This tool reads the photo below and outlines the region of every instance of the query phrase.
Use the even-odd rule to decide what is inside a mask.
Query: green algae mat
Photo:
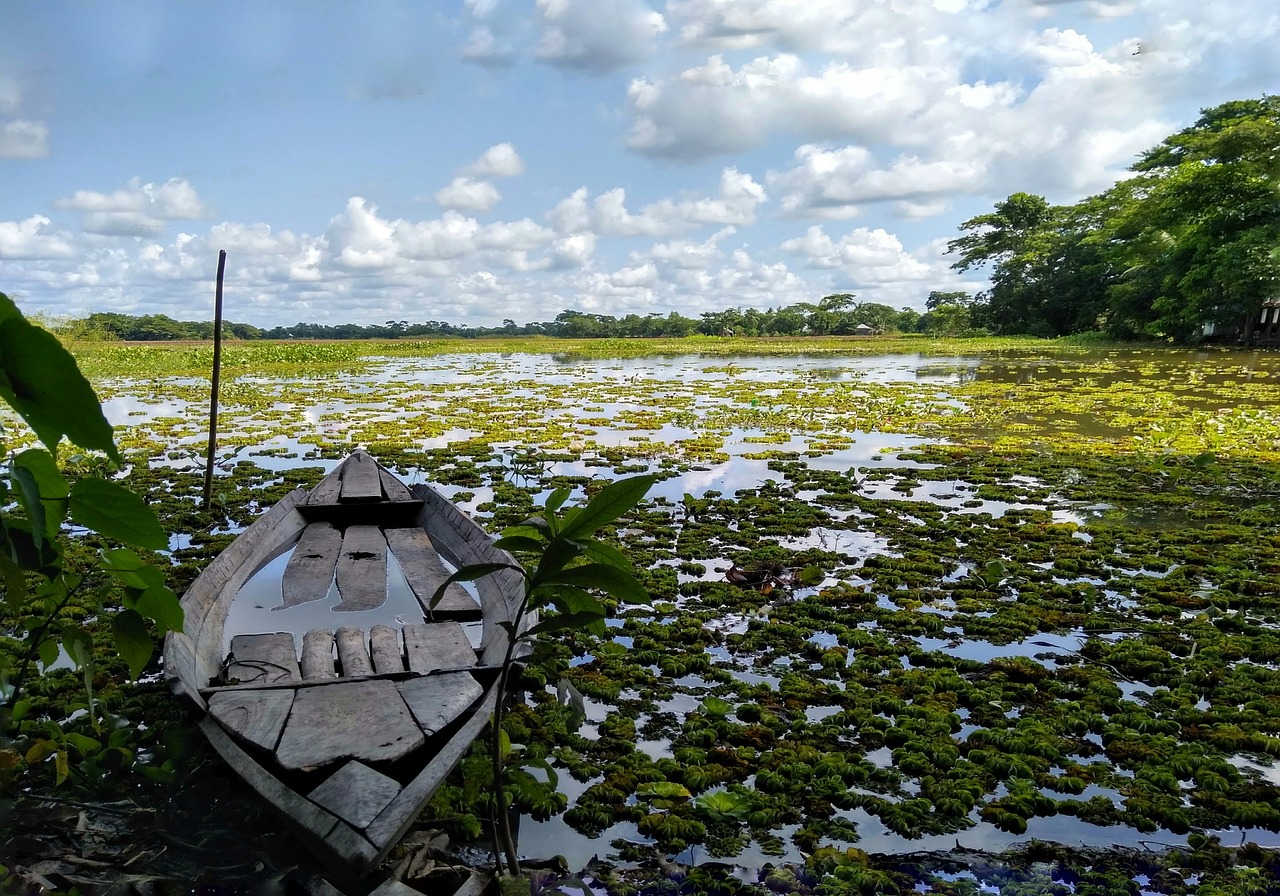
[[[612,538],[639,566],[653,605],[618,608],[603,639],[580,634],[544,643],[524,675],[527,698],[508,725],[527,770],[508,787],[523,812],[522,852],[560,855],[608,892],[981,892],[1272,892],[1280,836],[1280,414],[1280,355],[1239,352],[1057,346],[1029,341],[946,345],[705,339],[685,343],[545,344],[294,345],[233,347],[224,374],[216,513],[197,508],[208,399],[207,349],[116,346],[81,352],[131,462],[130,484],[148,494],[174,533],[174,583],[180,588],[246,521],[294,485],[311,483],[356,444],[410,480],[431,482],[496,532],[561,485],[585,495],[611,477],[651,470],[664,475],[646,503],[619,524]],[[479,834],[485,758],[477,755],[429,810],[458,837]],[[664,869],[637,882],[633,867]]]

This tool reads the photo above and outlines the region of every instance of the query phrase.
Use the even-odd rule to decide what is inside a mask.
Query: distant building
[[[871,336],[876,335],[877,331],[872,327],[864,323],[860,323],[853,329],[853,335],[858,336]]]

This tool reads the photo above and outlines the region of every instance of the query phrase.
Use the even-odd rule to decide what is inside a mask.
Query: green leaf
[[[733,704],[718,697],[711,696],[703,700],[700,707],[709,715],[720,717],[727,716],[734,708]]]
[[[494,547],[510,552],[518,552],[541,553],[546,546],[546,541],[524,536],[517,536],[505,535],[494,541]]]
[[[149,567],[134,551],[127,549],[112,549],[99,552],[102,559],[101,568],[125,586],[140,589],[147,589],[157,583],[146,579],[141,571]]]
[[[166,586],[148,588],[134,602],[133,609],[141,616],[155,622],[161,634],[167,631],[182,632],[184,621],[184,613],[177,595]]]
[[[659,781],[642,784],[636,790],[636,796],[642,799],[652,799],[656,798],[665,799],[689,798],[692,793],[683,785],[666,781]]]
[[[649,474],[616,481],[607,486],[591,499],[561,530],[560,535],[567,539],[590,535],[636,506],[659,477]]]
[[[615,566],[601,563],[591,563],[563,570],[546,580],[547,584],[566,584],[602,590],[611,596],[632,604],[641,604],[650,602],[650,595],[628,570],[619,569]]]
[[[557,488],[546,500],[544,506],[546,513],[553,514],[560,509],[571,494],[571,490],[567,488]]]
[[[579,542],[583,546],[584,555],[593,562],[602,563],[630,572],[632,568],[632,563],[628,558],[615,548],[608,544],[594,539],[583,539]]]
[[[39,487],[31,471],[15,466],[11,467],[11,477],[18,487],[18,495],[31,523],[31,532],[37,551],[42,545],[43,537],[50,534],[47,529],[45,509],[40,500]]]
[[[58,469],[54,457],[45,450],[29,449],[15,457],[12,465],[15,478],[19,483],[24,505],[37,530],[51,537],[57,534],[67,510],[68,485]]]
[[[137,611],[125,609],[118,612],[112,619],[112,627],[117,651],[129,666],[132,679],[137,679],[150,660],[154,649],[154,643],[146,627],[145,621]]]
[[[89,528],[104,536],[132,545],[153,550],[164,550],[168,545],[168,539],[153,511],[134,493],[118,483],[95,478],[85,478],[76,482],[70,493],[70,514],[73,521]]]
[[[55,459],[49,452],[38,449],[28,449],[17,455],[13,461],[14,465],[30,471],[39,485],[41,497],[46,500],[66,499],[69,493],[69,486],[57,466]]]
[[[28,424],[50,451],[56,454],[58,444],[64,435],[79,447],[103,451],[119,461],[111,426],[103,414],[96,394],[71,355],[51,333],[28,322],[9,298],[0,293],[0,395]]]
[[[588,612],[574,613],[558,613],[545,617],[524,633],[527,638],[558,631],[573,630],[577,631],[590,630],[604,620],[604,615]]]
[[[59,643],[53,638],[48,638],[40,642],[37,648],[41,665],[43,669],[47,671],[60,657]]]
[[[447,578],[436,590],[429,603],[430,608],[434,609],[443,598],[449,585],[458,582],[472,581],[505,569],[515,570],[523,574],[524,570],[521,566],[505,563],[487,563],[483,564],[471,564],[458,570]]]

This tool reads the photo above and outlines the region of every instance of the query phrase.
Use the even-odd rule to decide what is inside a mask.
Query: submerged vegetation
[[[922,346],[801,340],[761,343],[719,338],[670,343],[665,354],[637,355],[633,342],[584,341],[580,351],[468,351],[454,344],[247,344],[229,353],[216,509],[198,512],[205,386],[197,348],[101,345],[79,353],[114,421],[131,488],[144,493],[170,532],[171,586],[178,591],[260,509],[361,443],[406,477],[433,482],[495,532],[524,521],[551,495],[589,497],[615,477],[656,474],[650,499],[601,532],[637,566],[650,603],[601,602],[607,627],[542,641],[522,677],[528,701],[508,714],[505,734],[527,769],[555,768],[562,794],[516,786],[526,854],[563,853],[586,875],[611,892],[894,893],[922,884],[936,892],[1132,892],[1139,876],[1153,892],[1267,892],[1274,887],[1280,813],[1280,357],[1221,351],[1105,349],[1012,340]],[[161,787],[206,788],[221,772],[180,739],[164,694],[103,679],[96,690],[109,711],[134,720],[144,698],[149,735],[118,782],[149,768]],[[484,777],[467,774],[440,790],[427,820],[460,836],[482,830]],[[41,684],[40,712],[50,719],[74,713],[71,680],[52,671]],[[21,798],[69,795],[34,765],[17,780]],[[716,873],[708,857],[749,865],[750,881]],[[610,865],[651,859],[645,880]],[[478,772],[488,760],[481,748],[467,767]]]

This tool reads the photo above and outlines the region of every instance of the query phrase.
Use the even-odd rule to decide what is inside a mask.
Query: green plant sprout
[[[595,537],[599,531],[636,506],[659,477],[651,474],[619,480],[604,487],[584,505],[564,508],[571,491],[561,487],[548,496],[541,511],[522,523],[505,529],[495,543],[495,547],[529,558],[523,562],[469,565],[457,571],[439,587],[431,601],[432,608],[442,599],[449,584],[475,580],[504,569],[516,570],[524,577],[524,590],[518,610],[505,626],[510,640],[499,671],[498,696],[492,726],[491,759],[493,773],[492,800],[495,862],[501,872],[499,836],[508,871],[519,875],[519,863],[508,811],[509,804],[503,782],[507,763],[515,753],[502,728],[504,701],[518,647],[541,634],[577,629],[603,635],[607,608],[591,591],[595,590],[629,604],[649,603],[649,594],[636,579],[630,561],[616,549]],[[519,629],[527,614],[538,613],[541,618],[527,629]],[[514,782],[517,787],[527,783],[523,769]]]

